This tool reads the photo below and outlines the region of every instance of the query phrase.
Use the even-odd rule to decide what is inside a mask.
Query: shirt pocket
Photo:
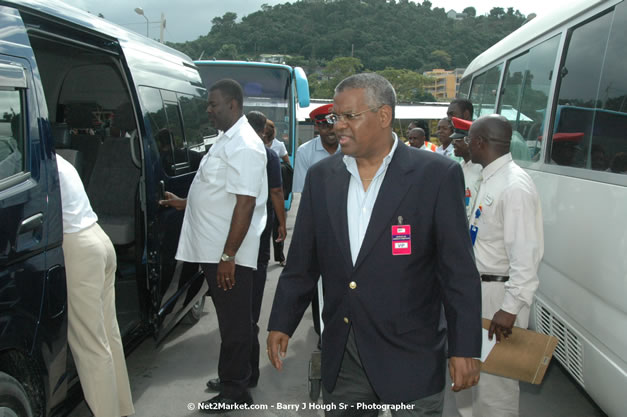
[[[200,173],[200,177],[203,182],[213,184],[225,181],[225,178],[227,163],[218,157],[209,157],[206,161],[201,168]]]

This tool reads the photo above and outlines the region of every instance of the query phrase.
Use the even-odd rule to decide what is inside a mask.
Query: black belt
[[[481,281],[486,282],[499,282],[503,283],[509,281],[509,276],[486,275],[481,275]]]

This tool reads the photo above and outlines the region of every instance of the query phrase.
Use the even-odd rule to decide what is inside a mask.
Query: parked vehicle
[[[116,299],[119,325],[127,349],[150,333],[160,341],[180,319],[198,320],[208,287],[197,265],[177,263],[174,259],[183,213],[162,208],[157,204],[165,188],[185,197],[206,147],[204,139],[208,125],[206,110],[207,93],[194,63],[183,54],[64,3],[52,0],[0,1],[0,181],[0,406],[19,416],[46,416],[60,414],[67,404],[68,394],[79,387],[67,343],[66,288],[62,246],[62,218],[56,152],[76,166],[100,224],[114,244],[117,255]]]
[[[539,270],[540,285],[535,298],[530,325],[539,331],[556,336],[560,340],[554,356],[602,409],[610,416],[625,415],[625,387],[627,382],[627,262],[627,135],[627,80],[624,75],[627,40],[627,2],[614,0],[578,0],[561,5],[559,10],[533,19],[473,60],[466,70],[460,85],[459,95],[470,99],[475,106],[475,116],[497,112],[509,119],[514,131],[513,139],[524,145],[516,160],[533,178],[541,198],[544,221],[545,251]]]

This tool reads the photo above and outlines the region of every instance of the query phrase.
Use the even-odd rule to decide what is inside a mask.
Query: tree
[[[238,53],[236,45],[232,44],[225,44],[221,46],[221,47],[215,54],[216,59],[227,60],[236,60],[238,57]]]
[[[466,7],[463,11],[464,15],[465,13],[467,17],[472,17],[472,18],[476,17],[476,9],[473,7]]]
[[[450,68],[451,62],[451,57],[447,51],[441,50],[433,50],[430,55],[432,62],[436,63],[438,68],[444,68],[442,69]]]
[[[424,96],[424,87],[427,77],[424,76],[416,72],[404,69],[385,68],[385,70],[377,71],[377,73],[387,79],[393,86],[396,92],[398,102],[409,102],[420,101],[420,97]]]

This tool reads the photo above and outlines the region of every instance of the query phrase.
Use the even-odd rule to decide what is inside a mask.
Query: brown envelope
[[[540,384],[542,380],[558,342],[556,337],[535,332],[530,330],[514,327],[510,336],[495,345],[485,361],[481,365],[481,371],[534,384]],[[483,328],[488,329],[491,321],[483,318]]]

